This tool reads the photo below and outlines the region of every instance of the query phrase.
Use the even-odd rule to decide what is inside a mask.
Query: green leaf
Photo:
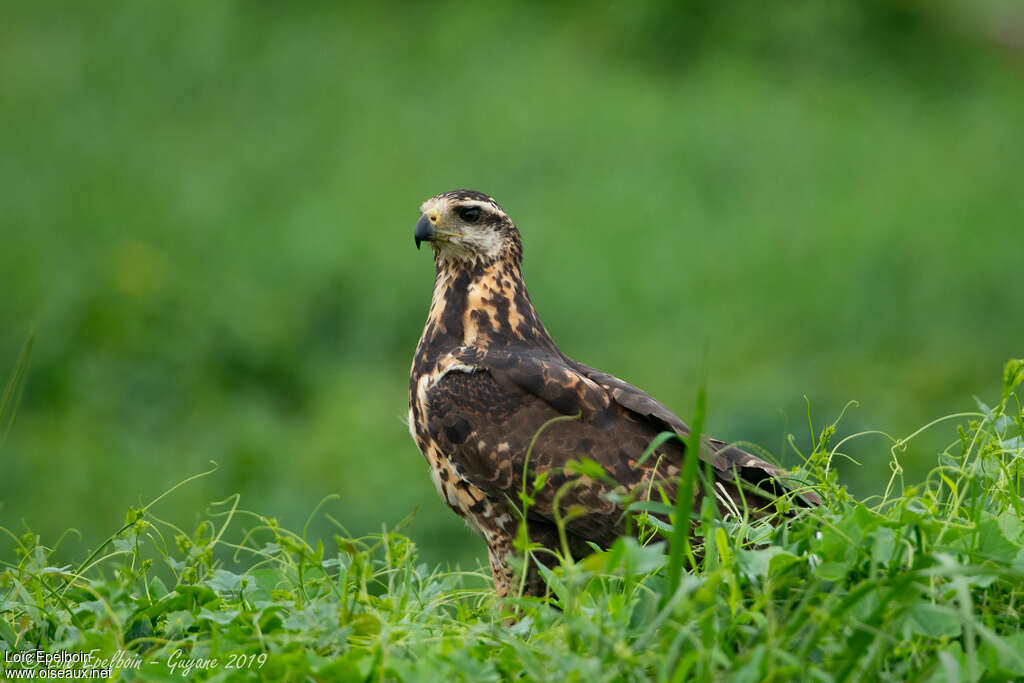
[[[159,576],[154,576],[149,583],[149,589],[153,600],[159,600],[168,594],[168,590],[165,584]]]
[[[231,595],[237,595],[242,588],[243,583],[249,584],[245,577],[223,569],[217,569],[212,577],[205,580],[203,584],[220,593],[225,593]]]
[[[879,525],[884,521],[884,517],[870,510],[862,503],[858,503],[853,510],[853,514],[854,518],[863,533],[870,531]]]
[[[270,604],[262,609],[260,613],[259,626],[260,630],[265,633],[273,632],[283,628],[283,618],[286,614],[287,610],[285,606],[281,604]]]
[[[0,637],[8,646],[5,650],[9,651],[14,649],[16,644],[18,643],[18,638],[11,625],[6,618],[0,618]]]
[[[180,584],[174,587],[175,592],[191,601],[198,606],[202,606],[219,602],[219,598],[217,594],[207,586],[199,585],[190,585]]]
[[[670,439],[683,440],[675,432],[669,431],[663,431],[656,436],[645,449],[641,456],[632,466],[634,469],[643,463],[655,452],[657,448]]]
[[[165,637],[173,639],[183,637],[185,633],[195,622],[195,616],[190,612],[182,610],[166,613],[165,633]]]
[[[1021,550],[1020,545],[1010,540],[1004,532],[1004,527],[1011,527],[1011,533],[1016,533],[1013,529],[1013,523],[1007,520],[1001,521],[988,513],[982,513],[984,517],[977,527],[976,551],[981,557],[1008,566],[1013,564]]]
[[[961,632],[961,624],[958,613],[952,608],[921,601],[916,603],[909,609],[906,627],[908,632],[935,638],[946,636],[953,637],[959,636]]]
[[[1007,509],[1000,514],[997,518],[997,522],[1000,529],[1007,540],[1018,546],[1024,545],[1024,521],[1011,509]]]
[[[135,549],[135,538],[117,538],[112,541],[113,548],[115,552],[133,552]]]
[[[986,642],[982,649],[984,658],[994,658],[1000,670],[1015,676],[1024,676],[1024,632],[1020,632],[1001,638],[1004,647],[995,648],[992,644]]]
[[[303,609],[292,611],[283,623],[284,628],[293,631],[310,631],[337,630],[339,623],[339,615],[340,609],[338,604],[334,602],[316,602]]]
[[[751,579],[766,577],[779,574],[794,563],[799,562],[800,558],[778,546],[769,546],[769,547],[752,550],[740,550],[738,554],[738,564],[742,571]]]
[[[197,616],[197,620],[208,620],[224,626],[229,624],[241,613],[240,610],[221,610],[215,612],[203,607]]]
[[[765,644],[758,644],[750,654],[747,662],[737,670],[735,674],[731,679],[734,683],[756,683],[764,679],[762,672],[765,649]]]
[[[125,631],[124,638],[126,644],[141,638],[149,638],[154,634],[152,622],[144,613],[138,613],[133,617]]]
[[[589,477],[596,480],[603,480],[609,477],[602,466],[591,458],[582,455],[580,458],[571,460],[566,463],[565,468],[566,473]]]
[[[367,678],[361,673],[357,664],[347,658],[342,659],[337,659],[326,664],[317,669],[315,680],[325,683],[362,683]]]
[[[871,548],[871,556],[873,561],[878,564],[887,565],[892,558],[896,547],[896,533],[890,528],[882,526],[875,529],[872,533],[873,540]]]
[[[643,574],[651,572],[664,566],[667,559],[665,553],[665,542],[659,542],[645,546],[640,544],[635,537],[619,537],[613,544],[611,548],[607,553],[595,554],[600,556],[605,562],[604,570],[610,572],[627,569],[634,574]],[[584,562],[584,567],[599,572],[602,568],[597,566],[596,560],[592,563],[587,564],[588,557]]]
[[[354,634],[363,636],[380,634],[381,630],[381,623],[379,619],[371,614],[361,613],[349,620],[347,624],[352,630]]]
[[[714,537],[715,546],[718,552],[721,564],[725,566],[731,565],[733,560],[733,554],[729,545],[728,539],[725,530],[721,527],[715,528]]]
[[[1011,452],[1019,451],[1024,449],[1024,437],[1020,436],[1017,436],[1012,438],[1001,441],[1000,446],[1005,450]]]
[[[772,556],[769,562],[768,572],[769,576],[774,576],[781,573],[791,566],[802,561],[802,558],[788,552],[783,551]]]
[[[851,562],[828,561],[821,564],[813,569],[813,574],[817,577],[826,580],[836,582],[843,580],[849,572],[852,564]]]
[[[938,655],[942,668],[947,683],[958,683],[965,678],[962,673],[966,666],[966,659],[962,647],[958,641],[953,641],[939,651]]]

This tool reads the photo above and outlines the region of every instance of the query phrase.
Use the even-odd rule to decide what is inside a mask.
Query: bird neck
[[[420,346],[430,357],[459,346],[475,346],[489,349],[522,345],[541,348],[560,353],[534,309],[523,279],[520,263],[515,259],[501,259],[490,262],[460,264],[438,260],[431,306]]]

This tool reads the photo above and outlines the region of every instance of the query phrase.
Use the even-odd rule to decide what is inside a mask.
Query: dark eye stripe
[[[482,213],[480,208],[475,206],[471,206],[469,207],[462,207],[457,210],[459,217],[464,221],[468,223],[476,223],[480,218]]]

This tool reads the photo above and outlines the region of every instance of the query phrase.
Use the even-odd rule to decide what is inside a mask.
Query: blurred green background
[[[31,329],[37,340],[19,418],[0,452],[0,524],[20,533],[26,525],[51,542],[68,526],[82,531],[61,552],[78,558],[123,521],[124,511],[217,461],[219,471],[173,494],[153,512],[188,527],[210,502],[240,491],[243,505],[297,527],[325,494],[341,495],[330,511],[354,533],[380,530],[419,509],[410,531],[428,561],[482,559],[484,547],[438,499],[404,423],[408,370],[429,304],[433,267],[428,253],[413,249],[412,231],[422,199],[457,186],[480,189],[500,200],[524,233],[527,283],[545,324],[567,354],[636,383],[687,418],[703,368],[710,393],[709,431],[723,438],[755,440],[792,465],[786,434],[808,444],[806,396],[819,427],[855,399],[840,428],[843,434],[874,427],[902,437],[934,417],[975,407],[971,396],[994,397],[1003,360],[1024,353],[1022,274],[1024,199],[1024,20],[1015,3],[795,2],[556,4],[180,2],[131,1],[103,3],[4,3],[0,25],[0,365],[6,373]],[[873,437],[849,445],[862,466],[843,465],[842,476],[859,495],[881,491],[890,474],[885,440]],[[902,459],[912,480],[927,471],[954,431],[939,427],[913,443]]]

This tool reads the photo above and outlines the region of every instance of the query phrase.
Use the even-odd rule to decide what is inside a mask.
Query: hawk
[[[656,457],[641,458],[652,440],[665,431],[688,437],[688,425],[662,404],[625,381],[572,360],[558,349],[533,307],[522,276],[522,243],[517,227],[494,199],[477,191],[453,190],[424,201],[415,230],[415,246],[428,241],[433,248],[436,274],[428,317],[412,363],[409,390],[409,427],[414,440],[429,464],[431,477],[442,499],[486,541],[496,592],[502,598],[514,590],[511,560],[520,520],[516,507],[522,490],[532,493],[535,475],[545,477],[524,520],[529,539],[553,550],[560,547],[555,519],[571,517],[566,526],[569,549],[575,557],[591,553],[590,542],[606,548],[625,531],[624,498],[658,500],[662,491],[673,499],[682,463],[689,455],[680,439],[671,439],[658,446]],[[763,491],[772,490],[783,472],[764,460],[710,438],[702,445],[700,457],[713,465],[715,494],[721,513],[767,506],[772,498],[739,487],[736,476]],[[607,476],[577,476],[565,465],[584,456],[601,465]],[[545,587],[535,568],[527,569],[525,592],[542,595]],[[572,479],[557,501],[555,492]],[[809,503],[819,503],[813,493],[806,494]]]

